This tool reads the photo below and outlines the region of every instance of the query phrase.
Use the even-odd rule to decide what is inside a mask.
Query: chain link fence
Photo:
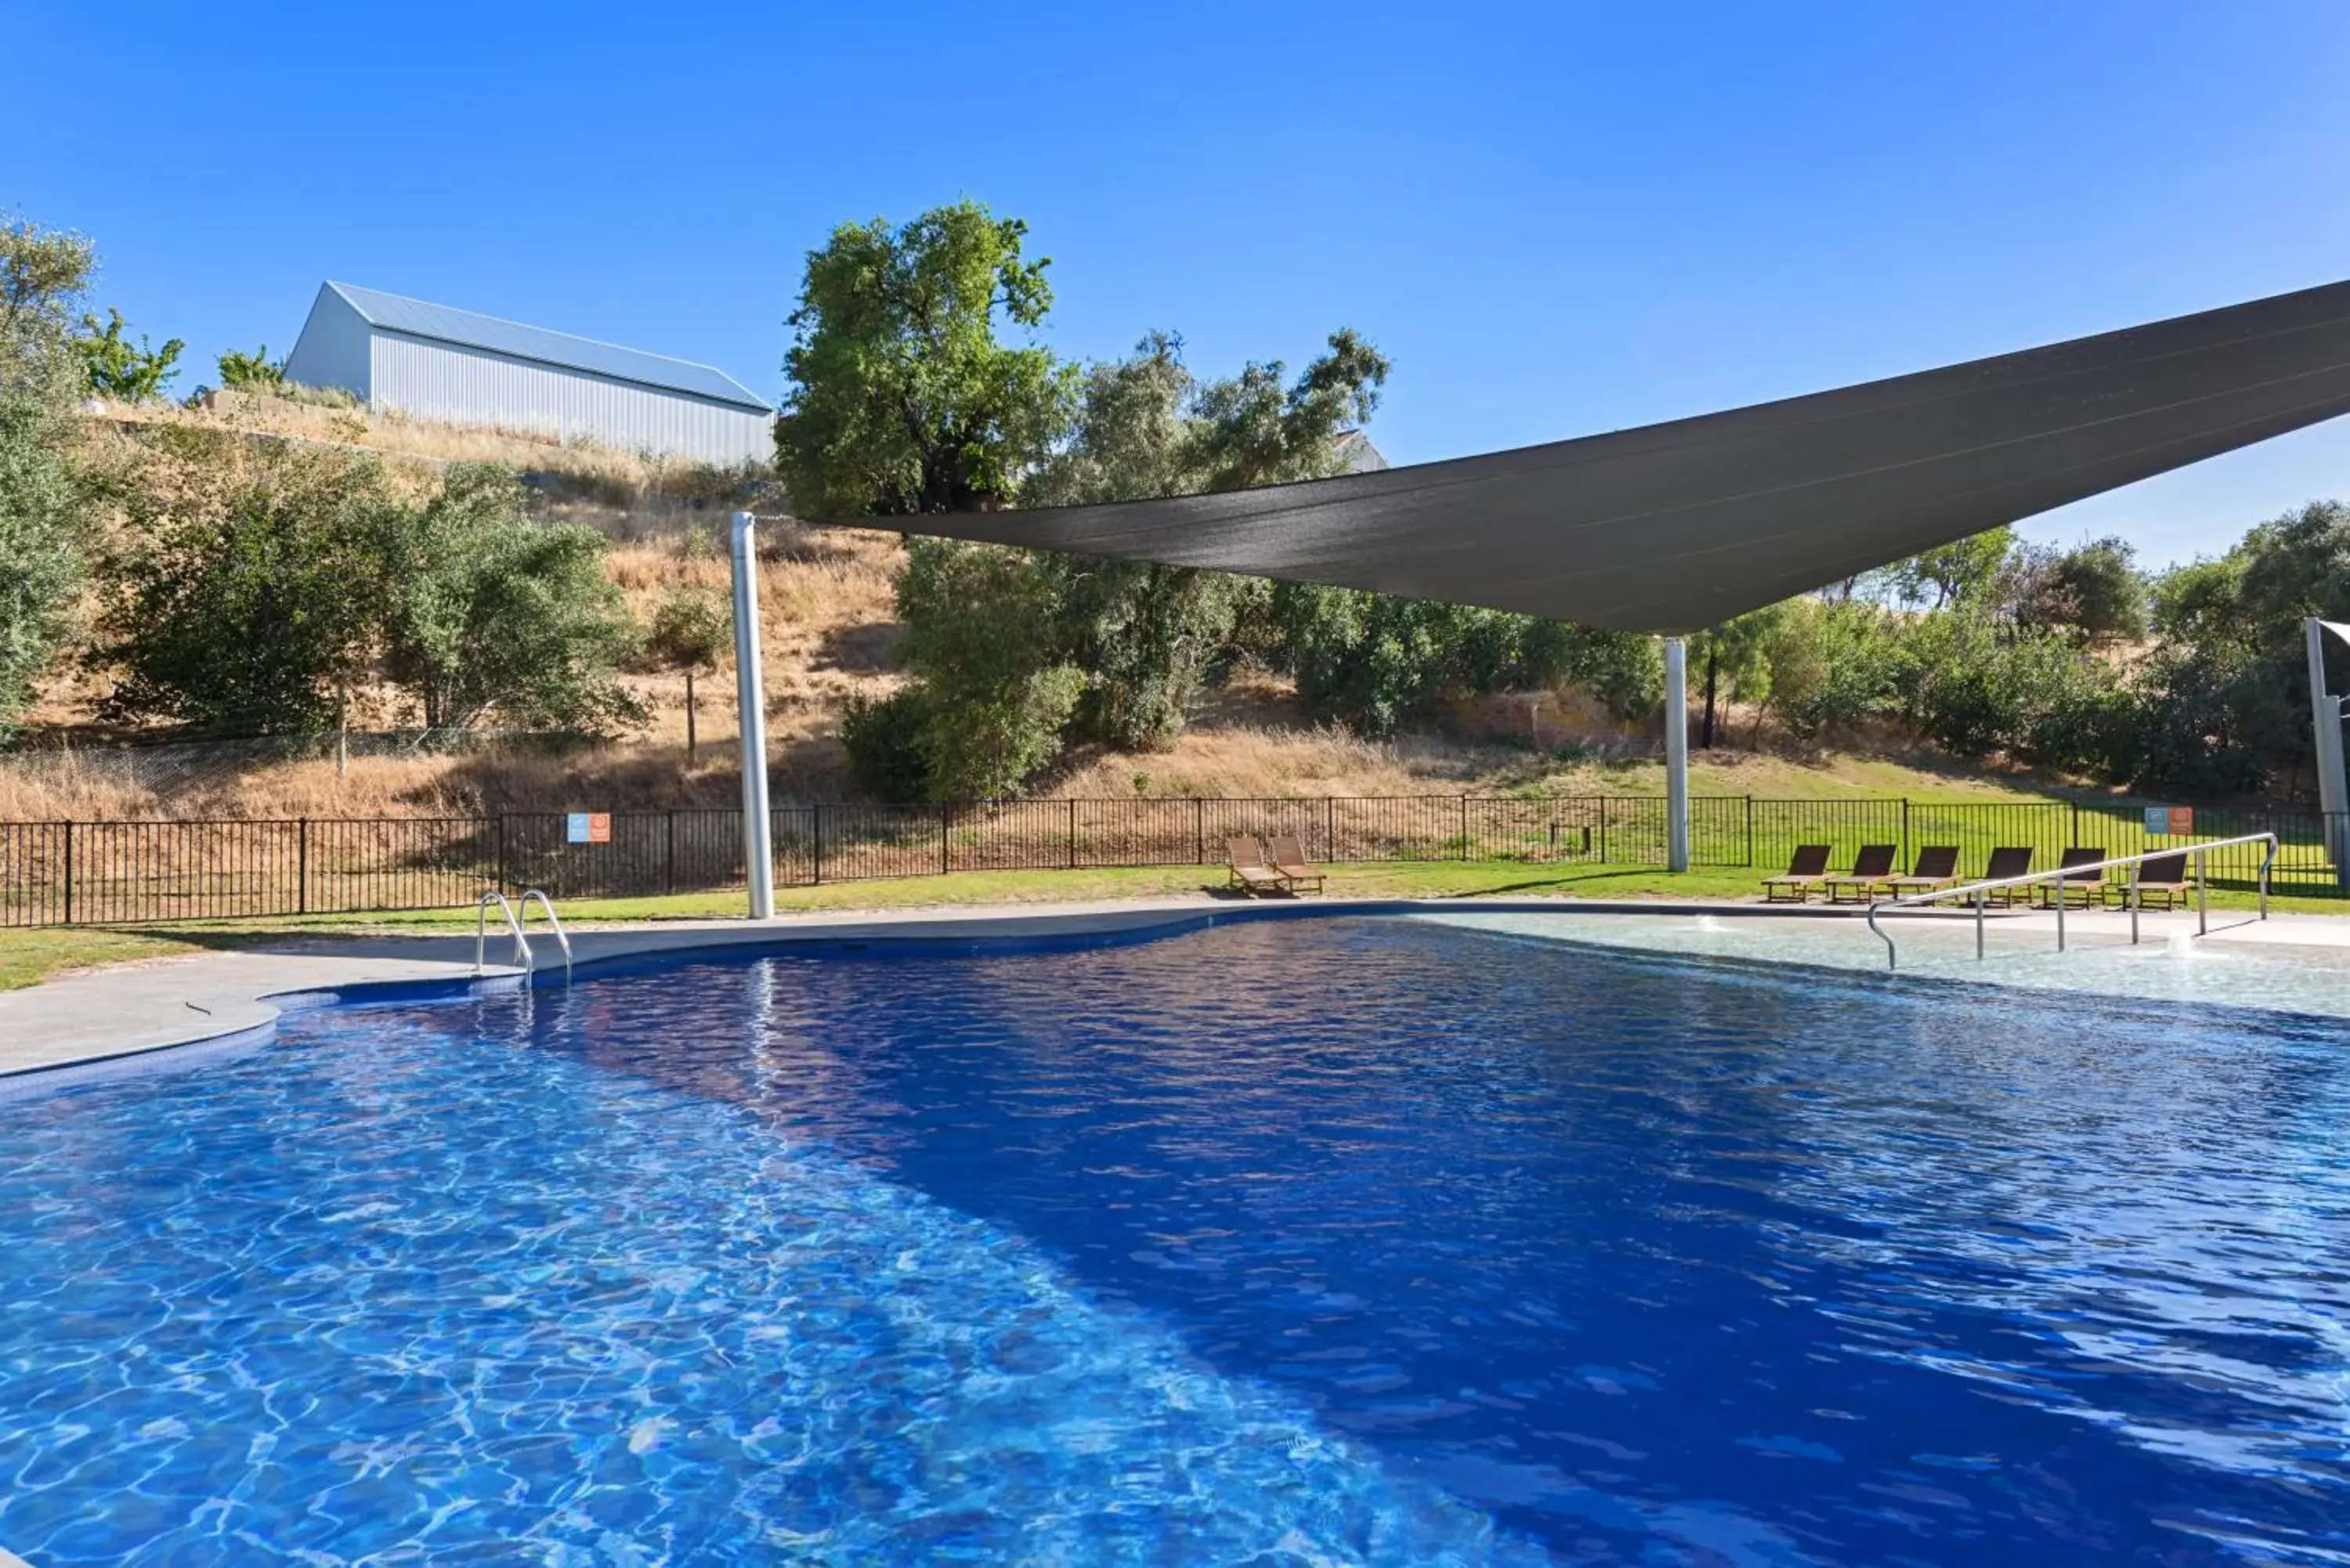
[[[576,842],[567,813],[424,818],[0,823],[0,926],[26,927],[417,909],[466,906],[485,888],[538,887],[560,899],[645,898],[743,887],[741,815],[734,809],[608,813],[595,842]],[[1295,835],[1314,860],[1333,864],[1457,861],[1644,866],[1666,861],[1666,803],[1656,797],[1396,797],[1056,799],[899,805],[850,804],[778,806],[772,815],[778,886],[973,872],[1225,864],[1232,838]],[[1994,846],[2030,846],[2036,866],[2053,866],[2066,846],[2091,846],[2116,856],[2269,830],[2281,839],[2272,881],[2279,890],[2333,895],[2338,878],[2317,814],[2197,810],[2191,836],[2151,832],[2143,808],[2056,802],[1949,803],[1887,798],[1794,801],[1714,795],[1691,800],[1691,860],[1697,867],[1782,870],[1798,844],[1828,844],[1839,867],[1867,844],[1895,845],[1905,867],[1924,846],[1956,846],[1963,876],[1981,875]],[[2212,854],[2212,885],[2251,887],[2258,875],[2260,846],[2238,846]]]

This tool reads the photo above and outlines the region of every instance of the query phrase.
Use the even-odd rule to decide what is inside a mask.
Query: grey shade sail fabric
[[[1080,507],[924,515],[895,524],[915,533],[1177,565],[1453,601],[1633,631],[1683,633],[1959,538],[2350,411],[2350,281],[1929,371],[1637,429],[1478,456],[1246,491]]]

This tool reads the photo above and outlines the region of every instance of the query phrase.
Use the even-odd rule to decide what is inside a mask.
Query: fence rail
[[[451,908],[471,904],[484,887],[541,887],[558,898],[650,897],[742,887],[744,879],[738,810],[611,813],[607,841],[571,843],[564,813],[517,813],[479,817],[0,823],[0,926],[24,927]],[[1666,859],[1665,802],[1650,796],[1419,796],[1387,797],[1052,799],[911,805],[803,805],[775,808],[773,841],[778,886],[986,871],[1222,864],[1231,838],[1295,835],[1314,860],[1340,864],[1463,861],[1659,865]],[[2280,890],[2333,894],[2338,882],[2324,819],[2314,813],[2197,810],[2194,836],[2149,835],[2142,808],[2064,802],[1952,803],[1879,797],[1823,801],[1714,796],[1691,800],[1691,860],[1697,867],[1782,869],[1797,844],[1827,843],[1842,865],[1864,844],[1895,844],[1905,865],[1923,845],[1958,846],[1961,875],[1981,875],[1994,846],[2032,846],[2037,866],[2076,845],[2124,855],[2268,831],[2280,840],[2272,880]],[[2214,884],[2251,886],[2258,856],[2236,846],[2212,852]],[[2335,819],[2333,842],[2350,841],[2348,817]]]

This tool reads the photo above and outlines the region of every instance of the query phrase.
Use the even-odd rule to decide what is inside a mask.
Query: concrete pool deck
[[[305,933],[241,939],[217,951],[83,970],[0,995],[0,1080],[131,1058],[182,1046],[265,1037],[283,1011],[379,987],[461,985],[474,979],[471,935],[334,937]],[[1711,900],[1518,898],[1333,899],[1265,903],[1184,897],[1066,904],[1022,904],[783,916],[764,922],[729,919],[579,928],[570,934],[580,966],[655,955],[723,952],[729,948],[879,942],[1002,942],[1110,936],[1241,919],[1420,911],[1742,918],[1850,927],[1856,946],[1880,950],[1862,924],[1863,909]],[[2245,910],[2213,911],[2208,941],[2335,951],[2350,963],[2350,916],[2279,914],[2262,923]],[[2127,915],[2121,910],[2090,910],[2067,916],[2069,938],[2086,946],[2127,941]],[[2054,944],[2055,917],[2047,911],[1993,911],[2002,944],[2034,938]],[[2142,915],[2143,940],[2156,944],[2196,929],[2193,910]],[[523,971],[493,964],[480,982],[494,989],[523,984]],[[1885,923],[1970,919],[1965,910],[1887,916]],[[541,970],[560,966],[551,937],[536,937]],[[494,940],[493,958],[507,945]]]

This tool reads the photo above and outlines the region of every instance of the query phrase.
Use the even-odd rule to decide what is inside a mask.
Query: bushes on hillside
[[[421,501],[401,494],[370,456],[246,441],[210,431],[168,430],[111,486],[128,524],[108,565],[98,655],[122,673],[107,707],[112,717],[162,718],[226,734],[315,732],[335,722],[348,689],[376,673],[391,682],[426,727],[470,728],[494,717],[515,726],[602,731],[637,717],[637,707],[614,677],[635,633],[601,567],[603,539],[586,528],[542,526],[526,519],[519,483],[504,470],[458,466]]]

